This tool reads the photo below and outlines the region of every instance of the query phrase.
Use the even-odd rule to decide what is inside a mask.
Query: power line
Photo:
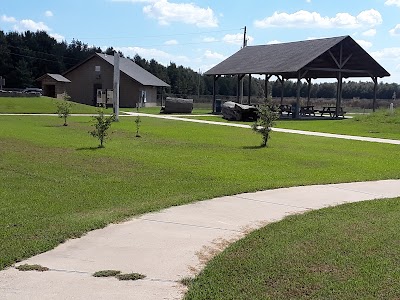
[[[21,50],[25,51],[34,52],[39,54],[43,54],[46,55],[51,56],[62,59],[68,59],[78,61],[80,60],[78,59],[66,56],[58,56],[54,54],[48,53],[45,52],[32,50],[28,48],[19,47],[10,45],[7,45],[7,47],[11,47],[12,48]]]
[[[213,31],[196,32],[186,33],[176,33],[172,34],[156,35],[138,36],[134,36],[114,37],[116,36],[110,37],[80,37],[80,39],[124,39],[143,38],[147,38],[164,37],[179,36],[192,35],[196,35],[214,33],[227,32],[240,30],[242,29],[235,28],[233,29],[228,29]],[[73,38],[71,39],[75,40],[77,39]]]
[[[12,55],[28,58],[32,58],[33,59],[46,61],[51,62],[60,62],[60,60],[52,60],[41,58],[36,57],[32,56],[24,55],[10,52],[11,56]]]

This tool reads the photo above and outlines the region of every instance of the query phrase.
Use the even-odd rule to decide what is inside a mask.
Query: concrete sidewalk
[[[157,213],[150,213],[120,224],[113,224],[103,229],[93,231],[78,239],[70,240],[50,251],[31,258],[18,264],[39,264],[51,269],[47,272],[21,272],[12,267],[0,272],[0,299],[136,299],[140,300],[181,299],[184,288],[178,281],[199,271],[210,257],[233,241],[243,236],[251,230],[281,219],[288,215],[343,203],[400,196],[400,180],[387,180],[383,181],[307,186],[270,190],[217,198],[183,206],[169,208]],[[113,278],[95,278],[91,276],[94,271],[113,269],[125,272],[136,272],[148,275],[145,280],[123,282]]]

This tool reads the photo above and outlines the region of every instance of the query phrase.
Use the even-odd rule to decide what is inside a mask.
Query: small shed
[[[95,53],[86,59],[62,74],[71,81],[67,88],[68,94],[73,101],[88,105],[92,105],[96,106],[98,102],[98,95],[105,94],[109,91],[114,89],[114,85],[113,81],[114,75],[114,56],[100,53]],[[120,75],[120,82],[119,101],[120,107],[136,107],[136,105],[149,107],[157,105],[157,99],[161,98],[163,94],[163,89],[170,85],[155,76],[138,65],[130,59],[121,57],[119,61]]]
[[[66,85],[71,82],[70,80],[59,74],[53,74],[47,73],[38,78],[37,81],[41,81],[42,88],[43,92],[43,95],[46,96],[54,98],[62,98],[67,90]]]

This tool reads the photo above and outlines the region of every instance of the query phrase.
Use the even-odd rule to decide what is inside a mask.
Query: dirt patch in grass
[[[129,273],[125,274],[120,274],[116,275],[117,280],[126,281],[132,280],[130,281],[140,280],[146,278],[146,276],[142,274],[136,273]]]
[[[101,270],[96,272],[91,276],[96,277],[115,277],[115,276],[120,274],[121,272],[122,271],[114,270]]]
[[[49,270],[49,268],[45,267],[42,266],[37,264],[32,265],[26,264],[22,264],[24,265],[17,266],[16,269],[20,271],[33,271],[44,272]]]

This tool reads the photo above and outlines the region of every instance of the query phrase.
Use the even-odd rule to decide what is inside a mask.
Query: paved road
[[[103,229],[92,231],[81,238],[68,241],[51,251],[38,255],[20,263],[37,264],[51,268],[49,272],[21,272],[12,268],[0,272],[0,299],[7,299],[135,299],[142,300],[181,299],[184,288],[177,282],[182,278],[194,275],[210,257],[231,242],[243,236],[251,230],[281,219],[290,214],[300,213],[310,210],[343,203],[400,196],[400,180],[382,181],[296,187],[256,192],[217,198],[144,215],[123,223],[110,225]],[[133,282],[123,282],[113,278],[95,278],[90,275],[94,272],[105,269],[114,269],[126,272],[138,272],[148,276],[145,280]]]

